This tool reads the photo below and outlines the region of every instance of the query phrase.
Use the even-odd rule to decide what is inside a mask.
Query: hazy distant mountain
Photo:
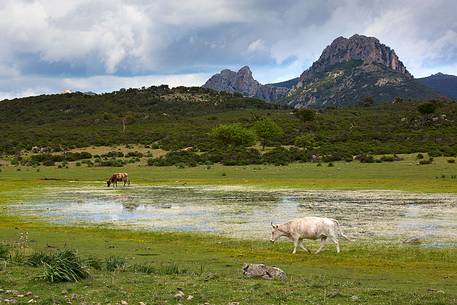
[[[453,99],[457,99],[457,76],[444,74],[442,73],[437,73],[427,77],[416,79],[421,83],[446,96]]]
[[[279,87],[268,85],[263,85],[261,84],[253,78],[251,70],[248,66],[244,66],[237,72],[226,69],[217,74],[213,75],[203,86],[205,88],[232,93],[238,92],[247,97],[254,97],[268,101],[275,101],[284,98],[287,94],[288,88]]]
[[[276,83],[272,83],[268,84],[268,85],[280,87],[284,87],[290,89],[297,84],[300,78],[298,77],[288,80]]]
[[[394,50],[381,43],[376,38],[359,35],[354,35],[348,39],[343,37],[339,37],[326,47],[318,60],[308,69],[302,73],[297,83],[289,92],[285,102],[296,107],[304,107],[341,106],[357,104],[366,97],[371,97],[377,102],[392,100],[396,97],[419,99],[425,99],[439,96],[434,91],[416,81],[399,59]]]

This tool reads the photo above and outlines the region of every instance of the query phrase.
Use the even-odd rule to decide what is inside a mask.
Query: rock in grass
[[[411,237],[404,239],[402,242],[402,243],[407,244],[421,244],[422,242],[422,240],[418,237]]]
[[[243,274],[247,277],[257,277],[265,279],[278,279],[282,280],[286,278],[286,275],[284,271],[276,267],[272,266],[268,266],[264,264],[251,264],[245,263],[243,267]]]

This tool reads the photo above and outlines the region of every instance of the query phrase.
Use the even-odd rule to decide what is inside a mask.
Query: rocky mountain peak
[[[319,73],[327,71],[333,66],[354,60],[355,61],[361,61],[365,64],[379,64],[402,74],[411,80],[413,78],[401,61],[399,59],[394,50],[379,42],[379,40],[373,37],[369,37],[362,35],[355,34],[349,38],[341,37],[336,38],[330,45],[325,48],[320,57],[308,70],[304,71],[300,78],[300,81],[305,82],[312,79]]]
[[[262,85],[252,77],[252,72],[248,66],[244,66],[236,72],[226,69],[223,70],[219,73],[212,76],[203,86],[204,88],[208,88],[219,91],[224,91],[230,93],[238,92],[247,97],[254,97],[269,101],[277,100],[285,96],[288,92],[288,88],[277,87],[269,85]]]

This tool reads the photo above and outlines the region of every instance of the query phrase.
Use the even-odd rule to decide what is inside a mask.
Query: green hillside
[[[433,113],[421,114],[418,109],[419,102],[397,100],[389,103],[343,108],[328,108],[317,111],[314,121],[303,123],[297,116],[294,109],[267,103],[259,100],[200,88],[170,88],[163,86],[139,89],[131,89],[93,96],[80,93],[41,96],[0,101],[0,147],[3,154],[14,154],[21,150],[29,150],[34,146],[49,147],[56,151],[70,148],[122,144],[140,144],[163,149],[169,151],[191,146],[196,151],[204,152],[224,149],[211,135],[211,130],[218,125],[237,122],[249,129],[261,118],[268,117],[281,127],[284,134],[266,144],[271,147],[282,145],[288,147],[297,143],[297,137],[306,135],[312,138],[312,144],[293,152],[300,154],[306,152],[306,156],[293,158],[306,161],[311,154],[328,155],[338,155],[344,158],[361,153],[384,154],[422,152],[432,152],[436,154],[454,155],[457,151],[457,104],[443,101],[434,101]]]

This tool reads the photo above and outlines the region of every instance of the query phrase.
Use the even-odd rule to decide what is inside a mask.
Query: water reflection
[[[420,194],[391,191],[320,191],[286,190],[264,191],[238,188],[194,187],[134,187],[114,189],[80,188],[51,188],[40,197],[32,197],[25,203],[9,206],[22,214],[42,217],[51,222],[69,224],[103,224],[150,230],[215,232],[219,234],[244,238],[268,238],[270,221],[277,222],[284,222],[292,218],[310,215],[332,217],[338,219],[347,233],[356,238],[398,238],[417,236],[438,244],[453,241],[457,238],[457,196],[448,194]]]

